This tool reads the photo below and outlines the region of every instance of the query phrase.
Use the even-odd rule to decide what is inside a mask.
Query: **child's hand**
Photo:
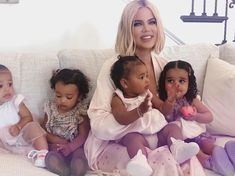
[[[168,87],[167,92],[167,101],[173,103],[174,103],[177,98],[177,92],[178,92],[176,87],[174,86],[170,87]]]
[[[140,105],[139,108],[142,114],[146,113],[149,109],[150,108],[152,107],[152,102],[151,101],[153,96],[151,92],[149,90],[144,100]]]
[[[57,144],[57,151],[60,151],[64,156],[68,156],[69,154],[73,152],[73,149],[71,145],[69,144],[71,143],[66,143],[68,144]]]
[[[152,107],[152,101],[151,103],[153,96],[153,94],[149,91],[148,90],[146,98],[148,101],[148,106],[151,107]]]
[[[49,147],[51,151],[58,151],[57,148],[57,144],[56,144],[52,143],[54,144],[49,144]]]
[[[187,120],[191,120],[192,121],[196,119],[196,117],[197,111],[195,107],[191,106],[183,106],[180,110],[180,111],[182,114],[184,119]]]
[[[16,136],[20,133],[20,129],[19,128],[16,124],[9,127],[9,132],[12,136]]]

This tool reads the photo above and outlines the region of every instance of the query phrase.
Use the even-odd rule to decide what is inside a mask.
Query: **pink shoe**
[[[28,154],[28,158],[32,160],[33,161],[35,166],[38,167],[40,167],[44,168],[45,166],[45,159],[46,155],[48,152],[48,150],[31,150]]]
[[[235,141],[228,141],[227,143],[226,141],[225,148],[225,149],[230,160],[233,165],[234,169],[235,167]]]
[[[216,146],[213,151],[212,156],[207,160],[205,164],[205,168],[212,170],[224,176],[233,176],[235,172],[232,164],[230,161],[224,148],[219,146]]]

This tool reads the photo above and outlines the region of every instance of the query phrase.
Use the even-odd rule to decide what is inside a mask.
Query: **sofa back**
[[[96,86],[96,79],[99,73],[101,67],[105,60],[112,57],[115,54],[113,49],[100,49],[96,50],[78,49],[65,49],[55,53],[13,53],[15,52],[0,53],[0,63],[6,65],[12,72],[15,88],[18,93],[22,93],[25,97],[25,103],[29,108],[33,115],[34,119],[41,121],[43,114],[43,105],[45,101],[53,96],[53,92],[50,88],[49,81],[53,70],[60,68],[78,68],[87,75],[90,80],[91,89],[87,99],[88,102],[91,98]],[[206,65],[208,57],[213,54],[215,57],[219,57],[219,48],[211,44],[195,44],[193,45],[171,46],[165,47],[161,55],[167,59],[172,60],[179,60],[177,59],[185,60],[191,63],[195,71],[196,76],[200,93],[202,93],[203,84],[205,75]]]
[[[42,53],[29,53],[7,52],[0,52],[0,64],[7,66],[11,70],[13,78],[13,84],[17,93],[22,93],[25,97],[25,103],[32,113],[35,119],[42,119],[43,115],[43,105],[46,99],[52,95],[51,90],[49,84],[49,79],[51,76],[53,70],[59,68],[59,62],[56,54],[50,53],[52,54]]]

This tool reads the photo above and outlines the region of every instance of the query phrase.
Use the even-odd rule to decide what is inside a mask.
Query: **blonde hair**
[[[147,0],[133,0],[125,7],[122,14],[121,19],[119,23],[117,35],[116,39],[115,50],[118,54],[125,56],[126,55],[134,55],[135,51],[135,45],[132,32],[134,18],[137,12],[141,7],[145,7],[149,8],[152,12],[157,22],[157,40],[155,45],[153,49],[156,53],[160,53],[164,47],[165,41],[164,29],[161,20],[159,13],[156,7],[151,3]]]

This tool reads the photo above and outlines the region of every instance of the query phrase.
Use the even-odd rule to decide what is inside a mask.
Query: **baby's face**
[[[60,81],[56,83],[55,88],[55,100],[58,110],[58,111],[62,113],[67,112],[71,110],[77,105],[79,96],[79,91],[76,85],[74,84],[64,84],[64,83]]]
[[[13,83],[11,73],[7,70],[1,70],[0,73],[0,105],[1,105],[6,102],[8,102],[12,98],[14,94]]]
[[[127,79],[126,80],[126,84],[124,88],[125,92],[125,96],[131,98],[131,97],[135,97],[144,93],[149,89],[149,81],[148,72],[146,66],[143,64],[139,65],[137,65],[132,68]]]
[[[188,72],[186,70],[177,68],[171,68],[173,69],[169,69],[166,73],[165,86],[167,92],[173,92],[176,94],[172,97],[181,98],[187,93],[189,84],[189,79]]]

